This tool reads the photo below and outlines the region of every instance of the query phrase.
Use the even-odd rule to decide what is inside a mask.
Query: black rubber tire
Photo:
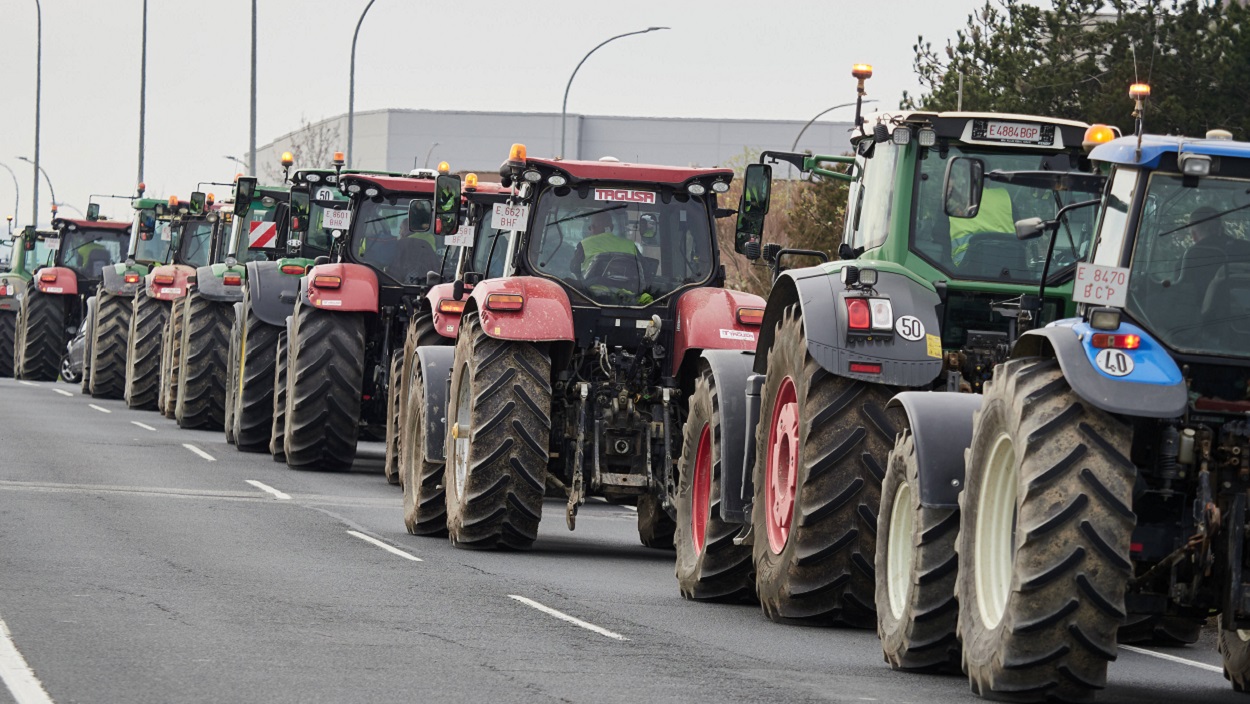
[[[223,425],[226,442],[231,445],[235,445],[238,426],[237,404],[239,383],[238,376],[240,361],[243,319],[240,313],[241,307],[236,307],[230,329],[228,351],[225,362],[226,368],[226,387]]]
[[[84,345],[82,357],[83,362],[79,381],[80,385],[80,392],[85,395],[90,394],[90,366],[89,361],[93,353],[91,344],[95,325],[95,307],[94,302],[90,304],[87,311],[88,321],[85,331],[84,340]]]
[[[1243,693],[1250,692],[1250,640],[1243,639],[1238,631],[1228,631],[1223,628],[1224,615],[1220,615],[1217,624],[1217,649],[1222,657],[1222,663],[1225,677],[1231,684],[1235,691]]]
[[[271,426],[269,448],[270,455],[275,462],[285,463],[285,430],[287,381],[289,369],[288,354],[288,334],[286,329],[279,329],[275,347],[275,358],[274,373],[271,381],[273,403],[271,413]]]
[[[550,382],[551,363],[545,345],[494,339],[484,333],[477,313],[464,317],[457,344],[448,409],[448,459],[445,477],[449,539],[457,547],[480,549],[501,548],[528,549],[536,538],[541,517],[550,445],[552,388]],[[461,426],[468,437],[457,441]]]
[[[1054,359],[1014,359],[998,367],[976,417],[964,489],[960,496],[961,527],[958,542],[959,633],[963,646],[963,663],[972,691],[980,696],[1017,701],[1087,700],[1106,684],[1107,663],[1117,656],[1116,631],[1125,619],[1124,595],[1131,572],[1129,549],[1135,518],[1130,505],[1137,470],[1128,458],[1131,430],[1104,412],[1086,406],[1071,389]],[[985,620],[978,585],[978,537],[983,488],[995,488],[994,456],[1013,451],[1015,483],[1005,478],[1002,485],[1015,491],[1014,533],[1006,548],[1010,581],[1003,598],[1002,615],[992,627]],[[1002,535],[987,518],[984,529]]]
[[[346,471],[354,463],[360,428],[362,392],[365,361],[365,328],[362,314],[327,312],[297,302],[293,332],[295,338],[289,347],[284,450],[287,464],[290,468]]]
[[[100,289],[96,293],[96,323],[93,330],[92,355],[89,360],[84,360],[84,365],[90,364],[90,391],[93,398],[114,399],[123,399],[125,394],[127,364],[126,359],[131,313],[133,302],[131,298],[107,293]]]
[[[1200,618],[1153,614],[1147,615],[1129,614],[1126,621],[1119,629],[1117,635],[1117,642],[1121,644],[1146,644],[1167,647],[1177,647],[1195,644],[1199,640],[1204,621]]]
[[[413,535],[432,535],[441,536],[447,534],[447,515],[444,480],[445,462],[432,462],[425,459],[424,448],[427,441],[443,442],[445,438],[427,438],[425,430],[426,412],[445,413],[446,408],[428,409],[426,395],[426,381],[420,365],[415,363],[415,354],[411,365],[412,375],[403,383],[407,393],[407,416],[402,428],[400,470],[404,475],[402,483],[404,495],[404,520],[407,531]]]
[[[60,362],[66,343],[67,304],[73,297],[43,294],[32,285],[27,290],[22,302],[19,333],[21,345],[15,348],[19,357],[17,379],[36,381],[54,381],[58,378]]]
[[[958,509],[926,508],[920,504],[919,466],[913,436],[908,428],[897,435],[895,446],[888,458],[877,528],[876,589],[877,628],[886,662],[897,670],[935,670],[955,673],[959,671],[961,651],[957,638],[958,604],[955,595],[956,572],[958,565],[955,548],[959,525]],[[898,605],[893,604],[889,586],[891,521],[895,511],[909,512],[912,529],[909,536],[912,549],[905,565],[899,565],[901,577],[905,567],[908,582],[906,593],[898,595]],[[901,495],[906,501],[905,506],[897,503]]]
[[[401,432],[400,415],[401,401],[400,396],[403,386],[400,375],[403,367],[403,352],[393,354],[388,370],[387,399],[386,409],[384,475],[388,483],[394,485],[403,485],[400,469],[400,456]]]
[[[14,369],[16,342],[16,319],[17,315],[15,311],[2,311],[0,315],[0,377],[13,377]]]
[[[168,322],[163,332],[162,345],[162,362],[160,394],[158,400],[159,409],[163,416],[173,418],[175,414],[182,345],[183,320],[185,315],[185,298],[173,301]]]
[[[235,405],[235,444],[238,449],[245,452],[265,452],[269,450],[274,430],[274,403],[276,364],[282,328],[263,322],[255,313],[245,294],[242,316],[240,356],[236,363],[237,387]]]
[[[637,530],[640,542],[644,546],[652,549],[673,550],[675,537],[676,524],[673,518],[665,510],[660,499],[652,494],[639,495],[636,502]]]
[[[157,410],[160,380],[161,342],[170,307],[168,302],[153,298],[140,291],[133,300],[127,343],[126,376],[124,397],[129,408],[141,410]]]
[[[689,401],[689,411],[683,429],[682,455],[679,462],[674,545],[676,551],[675,572],[681,594],[684,598],[694,600],[746,600],[754,598],[754,581],[752,573],[752,553],[750,545],[734,545],[733,539],[739,532],[740,526],[724,522],[720,516],[722,464],[720,437],[725,430],[721,424],[719,394],[713,374],[705,366],[696,380],[694,392]],[[708,500],[708,516],[704,529],[702,552],[696,548],[694,537],[694,477],[701,440],[705,427],[708,433],[710,485]]]
[[[887,457],[904,418],[901,410],[885,408],[897,389],[836,376],[823,369],[808,353],[802,316],[797,303],[784,310],[774,333],[756,436],[757,450],[754,472],[753,551],[757,593],[764,614],[773,620],[802,619],[865,628],[875,626],[875,542],[881,483]],[[792,377],[797,399],[799,429],[796,489],[788,536],[780,551],[774,552],[768,539],[766,490],[767,468],[773,409],[781,382]]]
[[[408,461],[404,445],[407,435],[403,430],[407,426],[409,394],[406,385],[412,377],[412,368],[416,358],[416,348],[424,346],[442,345],[451,346],[456,340],[439,335],[435,330],[432,319],[428,313],[420,313],[409,322],[405,337],[405,343],[398,375],[392,374],[388,395],[394,394],[398,404],[395,427],[399,429],[392,439],[390,423],[388,418],[388,442],[387,472],[391,471],[393,457],[397,483],[402,485],[407,477],[403,469]]]
[[[186,296],[176,402],[175,418],[181,428],[220,430],[224,427],[228,349],[230,332],[234,316],[233,303],[210,301],[195,290]]]

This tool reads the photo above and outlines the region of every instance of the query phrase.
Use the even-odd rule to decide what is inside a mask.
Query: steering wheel
[[[607,252],[593,256],[589,268],[581,278],[583,284],[587,286],[602,286],[613,289],[623,289],[640,292],[645,288],[644,275],[641,263],[636,255],[617,252]]]

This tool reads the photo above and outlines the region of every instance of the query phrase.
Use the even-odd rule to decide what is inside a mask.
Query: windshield
[[[410,232],[408,218],[412,196],[380,196],[373,199],[361,200],[352,214],[349,250],[353,258],[374,268],[395,283],[403,285],[419,285],[425,283],[428,272],[441,272],[447,278],[449,270],[454,268],[454,259],[449,258],[445,268],[443,254],[446,247],[441,238],[436,238],[429,232]]]
[[[978,214],[972,218],[949,217],[944,213],[943,191],[946,168],[949,158],[968,155],[983,160],[986,175],[993,171],[1073,171],[1072,158],[1067,154],[977,149],[952,144],[944,153],[932,148],[921,162],[915,188],[912,234],[912,249],[953,278],[991,280],[1030,284],[1039,283],[1050,238],[1021,241],[1016,238],[1014,222],[1033,217],[1052,220],[1060,207],[1076,202],[1096,199],[1099,194],[1094,192],[1063,191],[997,182],[987,177]],[[1087,253],[1093,230],[1096,208],[1085,208],[1068,212],[1056,235],[1055,250],[1050,270],[1052,274],[1070,267]]]
[[[102,230],[79,228],[74,230],[63,230],[60,245],[60,253],[59,257],[61,265],[71,268],[88,279],[101,279],[103,267],[122,261],[130,233],[123,230]]]
[[[1150,176],[1132,257],[1127,311],[1170,347],[1184,352],[1245,357],[1250,356],[1250,180],[1232,178],[1204,177],[1187,186],[1180,175],[1156,172]]]
[[[469,271],[483,273],[486,278],[495,278],[503,276],[509,241],[508,236],[508,231],[494,228],[492,224],[491,208],[487,206],[477,225],[474,239],[475,245],[472,251],[472,259],[468,266]]]
[[[36,238],[34,250],[25,253],[24,265],[25,271],[33,276],[40,268],[47,265],[50,261],[50,256],[52,252],[43,238]]]
[[[305,237],[305,245],[312,249],[317,250],[321,253],[329,253],[330,247],[332,230],[325,227],[325,210],[346,210],[349,206],[348,201],[334,202],[311,201],[310,206],[308,228]]]
[[[702,197],[675,193],[666,204],[652,191],[598,188],[576,191],[566,188],[550,188],[540,195],[530,237],[528,256],[532,268],[562,281],[594,303],[631,306],[646,305],[685,286],[705,281],[712,274],[713,231],[708,219],[707,206]]]
[[[214,224],[203,220],[197,220],[184,223],[181,232],[179,252],[181,263],[198,268],[210,264],[212,236]]]
[[[266,261],[278,258],[280,254],[276,240],[276,204],[265,206],[262,199],[257,199],[254,204],[247,212],[245,217],[235,217],[232,224],[231,245],[228,249],[233,251],[239,261]],[[251,242],[260,241],[268,235],[269,249],[262,248],[252,249],[248,248]]]
[[[136,212],[134,221],[132,225],[132,237],[136,237],[134,260],[141,262],[156,263],[167,262],[173,240],[168,221],[157,221],[154,209],[144,209]]]

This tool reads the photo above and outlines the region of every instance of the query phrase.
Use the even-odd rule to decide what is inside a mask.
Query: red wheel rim
[[[712,475],[712,454],[710,425],[705,423],[702,429],[697,448],[692,487],[691,533],[696,555],[702,554],[706,540],[706,530],[710,512],[710,506]]]
[[[766,506],[760,508],[765,511],[768,542],[773,552],[779,554],[784,548],[789,537],[796,493],[799,455],[799,411],[793,378],[785,377],[778,390],[774,405],[768,441],[767,467],[765,493]]]

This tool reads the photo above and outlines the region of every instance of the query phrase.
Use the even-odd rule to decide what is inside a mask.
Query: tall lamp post
[[[38,219],[38,202],[40,139],[41,73],[41,37],[42,33],[41,12],[41,6],[39,0],[34,0],[37,12],[37,50],[36,73],[35,120],[34,153],[33,163],[35,172],[33,181],[32,198],[32,225],[37,227]]]
[[[13,171],[7,164],[0,162],[0,167],[3,167],[10,175],[13,181],[15,192],[15,204],[11,218],[17,216],[20,208],[20,194],[19,183],[15,173]],[[13,222],[10,218],[10,225],[13,226]]]
[[[361,14],[354,32],[352,43],[350,62],[349,92],[348,129],[346,163],[346,168],[351,168],[354,154],[353,146],[354,132],[354,103],[355,81],[356,51],[358,36],[364,18],[376,0],[369,0]]]
[[[602,42],[589,51],[579,62],[570,76],[564,94],[561,117],[561,133],[560,158],[564,158],[565,151],[567,106],[568,95],[573,81],[578,71],[588,58],[600,48],[611,42],[624,37],[669,29],[668,27],[658,27],[654,26],[646,29],[626,33],[614,36]]]
[[[49,190],[51,194],[52,206],[52,211],[54,215],[58,206],[53,185],[47,173],[43,168],[39,166],[37,160],[32,160],[23,156],[18,156],[17,159],[30,163],[34,166],[36,172],[35,177],[37,182],[39,174],[41,173],[48,185]],[[34,212],[36,213],[35,223],[37,226],[37,204]]]
[[[236,157],[228,155],[226,155],[223,157],[237,164],[246,170],[248,170],[249,166],[247,163]]]
[[[248,174],[256,175],[257,90],[257,0],[252,0],[251,15],[252,30],[251,35],[251,70],[250,93],[250,114],[249,163]]]
[[[842,108],[857,105],[856,101],[833,106],[822,111],[809,120],[802,128],[797,135],[792,145],[791,152],[796,151],[799,142],[806,131],[816,120],[832,111]],[[878,101],[874,100],[863,101],[859,104],[873,103]],[[789,176],[793,167],[789,167],[787,177]]]
[[[146,93],[146,74],[148,7],[148,0],[143,0],[142,9],[142,33],[141,68],[139,119],[137,183],[144,183],[145,135]]]

